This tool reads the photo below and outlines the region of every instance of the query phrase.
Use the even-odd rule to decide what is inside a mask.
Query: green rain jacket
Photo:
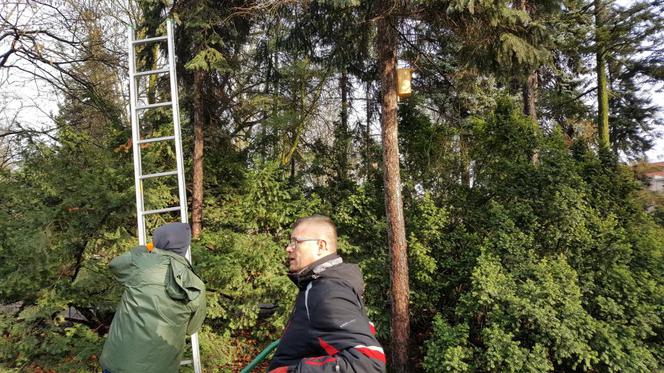
[[[125,290],[114,317],[100,360],[102,367],[113,373],[159,373],[178,372],[184,348],[186,335],[191,335],[200,329],[206,314],[205,285],[195,273],[186,258],[174,253],[156,248],[150,253],[145,246],[138,246],[130,251],[113,259],[109,266],[116,279],[124,285]]]

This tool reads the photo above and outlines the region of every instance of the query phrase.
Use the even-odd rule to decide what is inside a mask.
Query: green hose
[[[278,345],[280,340],[278,339],[269,345],[258,355],[243,369],[242,369],[240,373],[249,373],[271,353]]]

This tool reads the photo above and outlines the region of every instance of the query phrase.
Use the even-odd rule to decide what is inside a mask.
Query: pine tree
[[[388,238],[391,256],[391,300],[392,304],[391,327],[392,340],[391,345],[392,354],[391,365],[391,371],[402,373],[409,370],[408,354],[410,334],[409,297],[409,286],[407,248],[399,162],[396,79],[397,47],[397,35],[398,21],[393,12],[396,3],[390,1],[382,1],[378,7],[379,17],[376,44],[377,49],[382,99],[382,117],[381,121],[382,131],[383,159],[386,213],[388,225]]]

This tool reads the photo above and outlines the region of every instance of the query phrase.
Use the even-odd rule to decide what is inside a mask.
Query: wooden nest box
[[[413,68],[397,68],[397,95],[401,98],[408,97],[412,94],[411,81]]]

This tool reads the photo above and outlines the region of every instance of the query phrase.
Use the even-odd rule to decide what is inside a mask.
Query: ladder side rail
[[[170,82],[173,122],[174,128],[176,157],[178,177],[178,185],[181,221],[183,223],[188,223],[188,218],[186,188],[184,176],[183,154],[182,147],[180,122],[179,111],[179,104],[177,86],[176,66],[174,42],[174,37],[173,20],[169,18],[167,21],[168,56],[170,72],[169,76]],[[194,333],[191,337],[192,356],[193,366],[195,373],[202,373],[198,333]],[[189,247],[186,252],[186,256],[190,263],[192,262],[191,247]]]
[[[132,27],[128,27],[129,51],[129,58],[130,102],[130,110],[132,130],[132,141],[135,184],[136,203],[137,211],[137,230],[139,245],[145,245],[146,241],[144,213],[143,184],[141,176],[142,172],[141,152],[139,144],[140,138],[140,127],[138,121],[138,117],[136,109],[137,101],[137,92],[135,72],[136,72],[135,61],[134,38],[134,31]]]
[[[174,126],[176,161],[178,176],[178,186],[179,198],[181,209],[181,223],[188,223],[188,214],[187,205],[186,186],[184,176],[184,171],[183,156],[179,110],[179,103],[177,85],[176,67],[174,41],[173,20],[169,18],[167,21],[168,45],[168,55],[170,74],[169,73],[171,96],[173,124]],[[188,260],[191,262],[190,250],[188,250]]]
[[[202,372],[202,368],[200,355],[200,351],[198,333],[192,334],[191,337],[192,355],[193,365],[195,373],[200,373]]]

